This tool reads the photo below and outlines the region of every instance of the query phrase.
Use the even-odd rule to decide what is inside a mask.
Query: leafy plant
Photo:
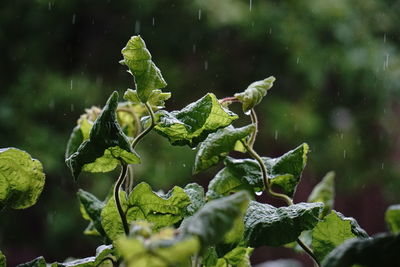
[[[101,236],[105,244],[98,247],[95,256],[61,263],[51,263],[50,266],[154,266],[158,267],[177,266],[211,267],[236,266],[250,266],[249,258],[254,248],[262,246],[284,246],[301,249],[313,259],[316,265],[328,266],[369,265],[377,262],[365,260],[376,252],[376,258],[388,263],[397,257],[395,251],[400,249],[398,205],[392,207],[387,211],[386,219],[393,233],[370,238],[353,218],[348,218],[333,210],[334,188],[334,173],[329,173],[314,189],[307,203],[293,203],[293,198],[307,162],[308,144],[303,144],[277,158],[261,157],[254,148],[258,130],[258,121],[255,108],[273,85],[275,78],[271,77],[250,84],[248,88],[232,96],[219,99],[211,92],[180,110],[168,112],[164,108],[164,103],[172,94],[161,90],[167,85],[140,36],[133,36],[122,51],[124,58],[121,62],[135,78],[135,89],[128,89],[124,95],[126,102],[119,103],[119,96],[117,92],[112,93],[102,110],[91,108],[82,115],[72,133],[67,147],[66,163],[76,181],[82,171],[95,173],[112,171],[119,166],[121,170],[112,193],[103,201],[83,189],[77,192],[83,218],[90,222],[84,233]],[[193,173],[201,172],[222,161],[225,166],[210,182],[207,190],[194,182],[183,188],[176,186],[167,193],[156,192],[145,182],[134,185],[133,173],[135,164],[141,164],[140,156],[134,151],[145,136],[153,129],[173,145],[198,147]],[[34,204],[42,189],[44,180],[41,164],[22,151],[12,148],[0,150],[0,202],[2,207],[25,208]],[[232,125],[239,116],[228,109],[234,103],[241,103],[244,114],[251,119],[248,125],[238,128]],[[277,207],[256,201],[255,194],[263,190],[274,197],[282,200],[287,206]],[[46,261],[42,256],[20,266],[46,266]],[[227,156],[235,149],[244,156],[237,159]],[[5,257],[1,253],[0,266],[5,266]]]

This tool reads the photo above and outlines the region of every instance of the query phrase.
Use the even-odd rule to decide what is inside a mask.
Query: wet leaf
[[[330,214],[326,216],[323,220],[318,223],[312,232],[312,245],[313,251],[318,260],[321,262],[328,253],[343,243],[347,240],[357,237],[363,238],[367,238],[368,236],[364,230],[359,226],[355,219],[349,217],[345,217],[340,213],[333,210]]]
[[[172,145],[188,145],[191,147],[195,147],[200,142],[204,140],[209,134],[229,125],[239,117],[237,115],[221,106],[214,94],[209,93],[197,101],[187,106],[181,110],[172,112],[160,111],[156,113],[158,123],[155,127],[155,130],[160,134],[168,138]]]
[[[35,204],[43,189],[45,181],[45,176],[42,165],[38,160],[32,158],[27,152],[14,148],[5,148],[0,150],[0,210],[7,206],[14,209],[25,209]]]
[[[242,107],[244,112],[246,112],[250,110],[255,106],[260,103],[262,99],[266,94],[268,90],[272,87],[275,80],[276,79],[272,76],[271,76],[267,78],[266,79],[254,82],[248,86],[248,87],[244,92],[240,93],[236,93],[234,96],[239,99],[242,103]]]
[[[123,132],[116,119],[116,111],[118,104],[118,93],[114,92],[108,100],[102,112],[95,122],[91,129],[89,139],[85,141],[79,146],[78,150],[69,157],[66,161],[67,165],[70,169],[75,180],[77,179],[82,170],[90,172],[108,172],[114,170],[120,163],[133,164],[140,163],[140,158],[131,148],[130,144],[126,136]]]
[[[233,150],[237,141],[245,139],[249,135],[255,130],[254,125],[249,125],[244,127],[238,128],[234,128],[233,126],[229,126],[209,135],[201,144],[195,158],[194,173],[197,173],[206,169],[218,163],[227,156],[229,152]]]
[[[187,185],[186,185],[184,189],[185,193],[189,196],[191,203],[191,204],[187,206],[185,214],[185,218],[186,216],[190,216],[192,215],[202,207],[203,207],[206,202],[204,192],[204,188],[196,183],[191,183]]]
[[[225,234],[234,226],[235,219],[242,218],[248,205],[249,197],[245,192],[239,192],[230,196],[208,202],[191,217],[187,218],[182,224],[182,229],[183,235],[197,235],[201,240],[203,249],[204,248],[209,245],[215,244],[224,238]]]
[[[324,207],[323,211],[320,216],[321,216],[321,219],[327,215],[329,214],[333,207],[334,203],[334,198],[335,194],[334,189],[334,183],[335,173],[333,172],[328,172],[323,178],[314,188],[310,195],[309,194],[308,202],[320,202],[324,203]]]
[[[142,182],[135,187],[127,198],[125,192],[121,191],[120,192],[121,205],[127,217],[128,223],[139,220],[144,220],[152,223],[155,229],[157,229],[175,224],[183,219],[184,213],[187,207],[191,202],[189,197],[182,188],[176,186],[170,191],[167,194],[163,195],[153,192],[150,186],[146,183]],[[114,198],[110,198],[108,201],[101,214],[103,228],[111,240],[116,240],[118,236],[123,235],[124,231],[115,202]]]
[[[399,234],[400,232],[400,205],[392,205],[390,206],[389,206],[385,213],[385,220],[390,230],[393,234]]]
[[[119,62],[125,65],[128,67],[130,72],[135,78],[136,85],[138,98],[144,103],[147,102],[153,90],[158,89],[164,88],[167,84],[162,76],[161,72],[154,63],[151,59],[151,55],[149,51],[146,47],[144,40],[139,36],[132,36],[125,47],[122,50],[122,54],[124,59]]]
[[[323,207],[323,203],[302,203],[296,204],[286,207],[277,208],[267,204],[263,204],[253,201],[251,201],[244,219],[245,230],[244,234],[244,238],[248,245],[252,247],[267,246],[280,246],[290,242],[294,241],[298,238],[302,231],[309,230],[315,227],[318,222],[318,216]]]
[[[219,172],[211,181],[208,188],[207,197],[212,198],[217,198],[242,189],[252,192],[262,191],[264,187],[261,170],[256,160],[250,159],[236,159],[229,157],[227,157],[224,162],[226,167]],[[307,154],[309,150],[308,145],[305,143],[277,158],[272,158],[264,157],[262,158],[267,168],[268,176],[270,180],[270,184],[277,187],[282,190],[282,192],[290,197],[292,197],[300,180],[302,172],[307,162]]]
[[[387,266],[396,266],[399,261],[400,241],[400,235],[379,234],[372,238],[364,239],[355,238],[347,241],[329,253],[322,262],[321,267],[336,267],[353,266],[354,264],[358,264],[362,266],[374,267]]]
[[[88,220],[92,222],[94,228],[100,235],[105,236],[106,236],[101,224],[101,212],[105,205],[102,201],[98,200],[95,196],[90,193],[80,189],[77,194],[81,204],[81,211],[84,212],[83,215],[86,215]]]

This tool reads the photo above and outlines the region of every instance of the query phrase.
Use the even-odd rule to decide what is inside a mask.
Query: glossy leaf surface
[[[310,195],[309,194],[308,202],[320,202],[324,203],[324,208],[322,213],[321,214],[321,218],[322,218],[329,214],[333,207],[334,203],[335,192],[334,183],[335,173],[333,172],[328,172],[323,178],[314,188]]]
[[[121,162],[129,164],[133,164],[140,163],[140,157],[131,149],[130,144],[126,136],[123,132],[116,119],[116,111],[118,104],[118,93],[114,92],[108,100],[102,112],[95,122],[90,132],[89,139],[85,141],[79,146],[78,150],[69,157],[66,162],[71,171],[74,178],[77,179],[82,170],[90,172],[106,172],[114,170]]]
[[[25,209],[35,204],[43,189],[45,181],[45,176],[42,165],[38,160],[32,159],[30,155],[24,151],[14,148],[5,148],[0,150],[0,210],[7,206],[14,209]]]
[[[87,219],[89,219],[93,224],[94,229],[101,235],[105,237],[105,233],[103,227],[102,229],[101,220],[101,212],[105,205],[102,201],[98,200],[95,196],[90,193],[80,189],[77,194],[80,202],[81,204],[81,210],[83,215],[87,215]]]
[[[261,102],[262,98],[266,95],[267,91],[272,87],[275,80],[276,79],[272,76],[271,76],[267,78],[266,79],[254,82],[247,87],[247,88],[244,92],[240,93],[236,93],[235,96],[237,98],[242,102],[242,107],[244,112],[248,111]]]
[[[140,101],[144,103],[147,102],[153,90],[158,89],[164,88],[167,84],[162,76],[161,72],[151,59],[152,59],[151,55],[149,51],[146,47],[144,40],[139,36],[132,36],[125,47],[122,50],[123,60],[119,63],[126,65],[129,69],[131,74],[135,77],[135,81],[137,89],[137,94]]]
[[[228,153],[234,149],[236,142],[244,139],[256,129],[253,125],[249,125],[244,127],[239,128],[235,128],[231,126],[221,129],[211,134],[201,143],[198,151],[196,155],[194,169],[194,173],[197,173],[206,169],[216,164],[226,157]]]
[[[319,261],[322,261],[327,254],[334,249],[343,243],[347,240],[357,237],[364,238],[368,237],[365,231],[361,229],[357,222],[352,218],[345,217],[341,214],[333,210],[329,215],[325,216],[323,220],[318,223],[312,232],[312,247],[315,255]]]
[[[221,106],[214,94],[209,93],[197,101],[187,106],[181,110],[171,112],[161,111],[156,114],[158,122],[154,129],[162,135],[168,138],[172,145],[188,145],[194,148],[197,144],[205,139],[207,135],[229,125],[239,117],[236,114]]]
[[[393,206],[389,206],[385,214],[385,220],[390,230],[393,234],[399,234],[400,232],[400,205],[391,205]]]
[[[301,233],[303,231],[312,229],[318,222],[318,216],[323,207],[322,203],[300,203],[285,207],[276,208],[268,204],[263,204],[253,201],[251,201],[244,219],[245,230],[244,235],[244,239],[250,247],[257,247],[265,245],[270,246],[279,246],[296,240]]]

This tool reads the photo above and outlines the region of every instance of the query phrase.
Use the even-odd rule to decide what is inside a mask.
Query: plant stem
[[[231,102],[231,103],[235,102],[239,102],[239,100],[235,97],[226,97],[224,98],[219,100],[219,103],[222,104],[226,102]]]
[[[128,223],[125,216],[124,212],[122,208],[119,196],[120,189],[123,182],[126,176],[128,167],[127,164],[122,164],[121,171],[120,175],[115,185],[114,190],[114,197],[117,208],[123,225],[125,233],[127,236],[129,233],[129,228]]]
[[[255,127],[255,130],[251,135],[248,142],[249,146],[252,147],[254,146],[254,142],[255,142],[258,131],[258,121],[256,113],[254,109],[255,108],[252,108],[250,114],[252,123]]]
[[[312,251],[311,248],[310,248],[304,243],[299,239],[301,238],[297,238],[297,242],[302,248],[314,261],[317,265],[318,266],[319,266],[319,262],[318,260]]]
[[[132,143],[131,147],[134,149],[140,140],[146,135],[154,128],[155,124],[155,116],[153,111],[150,105],[146,102],[145,105],[150,116],[151,121],[151,125],[142,132],[136,137]]]
[[[262,174],[264,185],[269,194],[274,197],[282,200],[286,202],[288,206],[293,204],[293,203],[292,199],[285,195],[280,193],[274,192],[271,188],[268,177],[266,167],[262,159],[252,147],[245,142],[241,141],[250,155],[251,157],[257,161],[262,173]]]
[[[194,267],[198,267],[200,263],[200,258],[198,254],[196,254],[194,258],[194,260],[192,266]]]

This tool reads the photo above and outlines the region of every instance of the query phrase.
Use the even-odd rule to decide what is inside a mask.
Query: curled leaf
[[[324,203],[324,208],[322,213],[321,214],[321,218],[325,217],[332,210],[334,203],[334,194],[335,196],[334,187],[334,183],[335,173],[331,171],[326,174],[323,178],[314,188],[310,195],[309,194],[308,202],[320,202]]]
[[[125,47],[122,50],[122,54],[124,59],[119,62],[125,65],[129,68],[130,73],[135,77],[138,98],[143,103],[147,102],[153,90],[157,89],[164,88],[167,84],[162,76],[161,72],[154,63],[151,59],[151,55],[149,51],[146,47],[144,40],[139,36],[132,36]]]
[[[242,107],[244,112],[246,112],[250,110],[255,106],[260,103],[262,99],[266,94],[268,90],[272,87],[275,80],[276,79],[272,76],[271,76],[267,78],[266,79],[254,82],[248,86],[248,87],[244,92],[240,93],[236,93],[234,96],[242,102]]]
[[[155,131],[168,138],[172,145],[188,145],[191,147],[195,147],[200,142],[204,140],[209,134],[229,125],[239,117],[227,109],[222,107],[214,94],[209,93],[197,101],[178,111],[169,112],[163,111],[156,113],[158,122],[155,127]]]
[[[14,209],[25,209],[35,204],[43,189],[45,181],[45,176],[42,165],[38,160],[32,158],[27,152],[14,148],[5,148],[0,150],[0,210],[7,206],[8,206]]]
[[[135,164],[140,163],[140,158],[131,148],[130,144],[126,136],[123,132],[116,119],[116,110],[118,106],[118,93],[114,92],[110,97],[100,115],[96,120],[90,131],[89,139],[83,142],[79,147],[77,151],[67,158],[66,163],[71,170],[73,177],[77,179],[82,170],[90,172],[106,172],[114,170],[121,162],[129,164]]]
[[[194,173],[197,173],[210,167],[216,164],[228,155],[228,153],[234,149],[236,142],[244,139],[254,131],[255,129],[254,125],[249,125],[244,127],[238,128],[234,128],[233,126],[229,126],[209,135],[206,140],[202,142],[198,151],[196,155],[194,169]]]

